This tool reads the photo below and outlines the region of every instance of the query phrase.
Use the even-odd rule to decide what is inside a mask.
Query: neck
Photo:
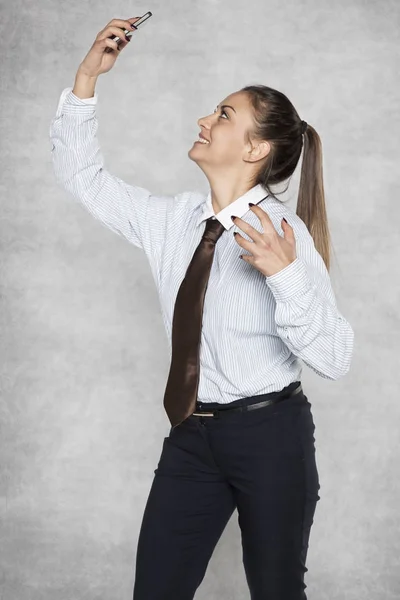
[[[211,201],[215,214],[216,214],[240,197],[244,195],[252,186],[247,182],[214,182],[210,183],[211,193]]]

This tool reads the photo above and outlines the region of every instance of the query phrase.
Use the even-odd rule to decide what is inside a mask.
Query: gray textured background
[[[137,535],[153,474],[169,424],[161,403],[169,368],[166,341],[155,288],[143,253],[95,221],[54,181],[48,132],[62,89],[73,85],[76,71],[98,32],[113,18],[130,18],[152,9],[154,17],[123,52],[111,72],[99,78],[99,138],[109,172],[154,192],[170,194],[192,189],[207,191],[207,179],[186,155],[198,133],[197,118],[213,111],[222,98],[249,83],[262,83],[283,91],[323,139],[326,198],[335,252],[331,277],[339,306],[355,330],[355,351],[350,374],[336,382],[321,379],[304,366],[303,387],[313,407],[321,491],[310,542],[307,580],[309,600],[388,600],[400,597],[399,552],[399,435],[400,399],[396,377],[399,372],[399,135],[399,2],[303,0],[168,2],[68,2],[1,0],[1,68],[1,284],[0,600],[130,600],[132,592]],[[241,561],[239,529],[235,512],[217,547],[196,598],[200,600],[241,600],[249,597]],[[294,205],[298,187],[298,170],[283,198]]]

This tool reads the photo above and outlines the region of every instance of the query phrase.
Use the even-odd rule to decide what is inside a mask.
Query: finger
[[[114,51],[119,52],[122,48],[122,44],[121,42],[118,46],[117,42],[108,38],[104,38],[104,42],[106,46],[105,53],[111,53]],[[128,43],[127,41],[126,44]]]
[[[115,26],[110,26],[105,30],[98,36],[98,40],[101,40],[107,38],[112,38],[116,39],[117,37],[123,41],[129,41],[127,40],[131,38],[126,38],[125,29],[122,29]],[[111,32],[112,36],[109,36]]]
[[[142,17],[132,17],[134,18],[126,19],[127,20],[121,19],[114,19],[109,22],[103,30],[103,31],[111,26],[115,26],[119,27],[123,29],[127,29],[130,31],[134,29],[130,26],[133,24],[141,18]]]
[[[254,228],[248,223],[242,219],[236,216],[233,220],[234,224],[239,228],[243,230],[247,235],[255,241],[263,239],[262,238],[262,234]]]
[[[287,221],[283,218],[281,224],[284,233],[284,237],[287,241],[291,242],[295,242],[295,238],[294,231],[291,225],[289,225]]]
[[[111,39],[107,37],[103,40],[100,40],[101,43],[105,43],[107,47],[105,50],[106,53],[110,53],[114,51],[118,53],[124,49],[129,43],[129,41],[118,39],[117,38]]]
[[[266,211],[265,211],[260,207],[256,205],[253,206],[249,208],[256,214],[259,218],[263,227],[263,232],[269,234],[276,233],[276,230],[273,224],[271,219]]]
[[[254,243],[255,242],[246,240],[240,233],[236,232],[234,232],[234,238],[238,245],[247,250],[250,252],[254,251]]]
[[[133,34],[132,33],[137,30],[135,27],[132,27],[133,23],[140,19],[140,17],[136,17],[128,20],[123,20],[115,19],[108,24],[105,28],[98,33],[97,39],[104,39],[110,37],[110,32],[114,34],[114,36],[118,37],[122,40],[127,41],[125,37],[127,33]]]

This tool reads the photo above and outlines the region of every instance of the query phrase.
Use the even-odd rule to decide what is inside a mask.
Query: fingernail
[[[125,40],[129,42],[131,39],[130,37],[125,36]]]
[[[233,221],[234,221],[236,217],[236,216],[231,215],[232,222]]]
[[[250,206],[248,207],[251,207],[255,205],[252,203],[247,204]]]
[[[284,217],[283,220],[287,223],[288,223],[286,219]]]
[[[136,29],[138,28],[133,24],[131,24],[131,28]]]

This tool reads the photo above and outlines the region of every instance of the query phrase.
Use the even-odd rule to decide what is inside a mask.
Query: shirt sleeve
[[[98,220],[105,226],[145,252],[150,260],[154,260],[160,255],[164,241],[167,220],[174,206],[174,198],[165,196],[158,197],[151,194],[147,189],[126,183],[119,178],[110,174],[104,167],[104,160],[97,137],[98,121],[96,116],[97,92],[92,98],[82,99],[75,96],[71,87],[63,89],[55,116],[51,121],[50,130],[52,161],[56,180],[71,194]]]
[[[296,243],[297,259],[275,275],[264,277],[276,301],[275,319],[278,333],[293,354],[300,358],[321,377],[333,380],[339,379],[349,371],[354,343],[354,333],[352,327],[338,310],[328,271],[321,255],[317,252],[311,235],[308,242]]]

